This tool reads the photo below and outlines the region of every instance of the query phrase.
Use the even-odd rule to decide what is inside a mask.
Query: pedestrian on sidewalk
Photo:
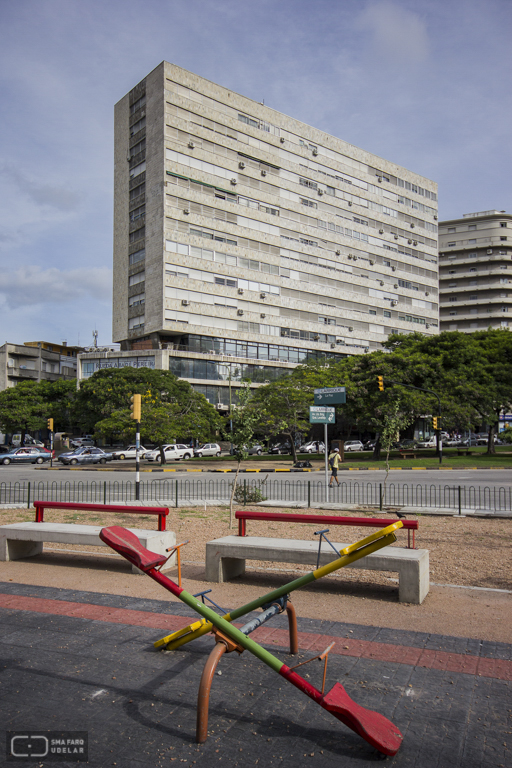
[[[337,476],[340,459],[339,449],[335,448],[329,455],[329,465],[331,469],[331,475],[329,483],[329,487],[333,486],[333,482],[335,479],[337,484],[339,487],[339,481]]]

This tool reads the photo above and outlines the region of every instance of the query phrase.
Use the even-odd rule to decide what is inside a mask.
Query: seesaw
[[[395,531],[403,525],[399,521],[343,549],[338,559],[313,571],[298,579],[221,617],[217,613],[158,570],[167,560],[166,555],[159,555],[144,548],[134,534],[119,526],[104,527],[99,534],[102,541],[156,581],[199,614],[203,620],[178,631],[176,640],[185,642],[211,631],[216,635],[217,647],[222,643],[227,650],[247,650],[351,729],[384,755],[394,756],[401,745],[403,737],[397,727],[381,714],[361,707],[350,698],[341,684],[337,682],[327,694],[312,685],[296,672],[245,634],[253,630],[255,620],[241,629],[234,627],[232,621],[260,607],[264,606],[264,613],[281,610],[285,604],[285,596],[296,589],[321,578],[375,551],[396,541]],[[211,653],[210,677],[221,653],[220,648],[216,660]],[[159,644],[164,644],[168,638],[164,638]]]

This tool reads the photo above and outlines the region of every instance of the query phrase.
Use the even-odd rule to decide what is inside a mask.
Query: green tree
[[[263,386],[256,390],[252,398],[252,407],[255,413],[255,423],[257,431],[265,434],[267,438],[279,435],[286,435],[289,439],[291,444],[294,462],[297,460],[295,442],[298,433],[308,432],[310,428],[309,419],[309,405],[313,403],[313,393],[311,388],[305,385],[294,376],[288,376],[273,383]]]
[[[249,454],[248,452],[254,443],[254,430],[257,418],[256,410],[252,407],[253,393],[250,388],[250,381],[246,381],[238,390],[238,403],[236,408],[232,414],[232,429],[230,433],[230,437],[233,447],[233,454],[237,462],[237,468],[235,477],[232,486],[232,490],[230,500],[230,529],[233,525],[233,501],[236,493],[237,485],[241,462],[247,460]]]
[[[134,439],[135,425],[130,416],[130,396],[138,392],[142,397],[141,438],[159,445],[163,462],[165,462],[162,446],[166,443],[192,436],[202,442],[212,438],[221,425],[220,417],[204,396],[196,392],[188,382],[178,379],[173,373],[143,368],[138,369],[124,368],[102,370],[83,382],[78,393],[76,411],[83,428],[105,438],[128,441]]]
[[[21,382],[14,387],[6,389],[0,392],[0,425],[5,433],[11,433],[20,431],[22,445],[26,433],[34,430],[38,430],[46,427],[46,420],[49,414],[49,403],[41,386],[36,382]]]

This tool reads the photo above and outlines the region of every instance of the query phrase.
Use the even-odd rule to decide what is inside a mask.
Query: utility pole
[[[132,404],[130,409],[131,411],[131,418],[136,421],[136,436],[135,440],[136,446],[136,481],[135,485],[136,495],[136,501],[140,500],[140,463],[139,459],[140,449],[140,432],[141,410],[141,394],[134,394],[130,399]]]

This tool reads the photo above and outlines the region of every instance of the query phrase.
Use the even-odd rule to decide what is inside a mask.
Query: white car
[[[314,453],[318,452],[320,453],[324,453],[325,449],[324,443],[320,441],[319,443],[313,441],[302,445],[298,449],[299,453]],[[316,449],[318,445],[318,450]]]
[[[126,448],[118,451],[112,452],[112,457],[114,460],[135,459],[136,457],[136,445],[131,445]],[[148,450],[141,445],[139,448],[139,457],[143,458],[148,451]]]
[[[207,443],[198,448],[194,449],[194,456],[199,458],[205,456],[214,456],[221,457],[221,449],[219,445],[215,443]]]
[[[428,440],[421,440],[417,442],[417,447],[420,448],[435,448],[437,445],[437,441],[435,436],[431,436]]]
[[[344,446],[344,452],[353,451],[363,451],[364,447],[361,441],[357,440],[348,440],[350,441],[345,441]]]
[[[164,453],[166,461],[173,460],[187,460],[192,458],[194,453],[193,449],[183,444],[168,444],[163,446]],[[160,449],[156,449],[146,453],[144,458],[150,461],[160,462],[161,458]]]

